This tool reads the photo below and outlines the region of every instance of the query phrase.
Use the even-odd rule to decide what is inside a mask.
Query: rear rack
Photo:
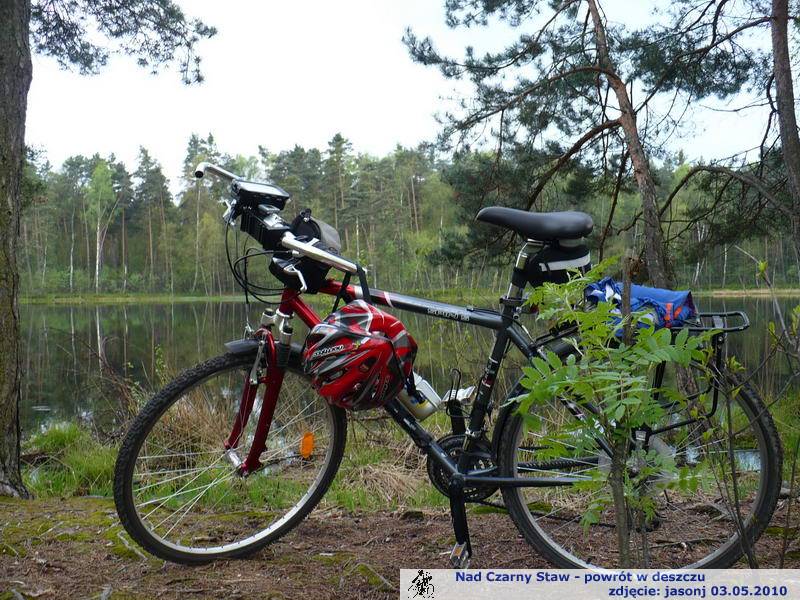
[[[742,311],[714,311],[698,313],[696,320],[688,323],[680,329],[687,329],[691,332],[701,332],[717,330],[721,333],[728,333],[744,331],[749,328],[750,322],[746,313]]]

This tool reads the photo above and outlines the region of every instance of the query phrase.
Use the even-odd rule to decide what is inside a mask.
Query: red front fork
[[[262,405],[251,446],[246,458],[238,467],[239,474],[245,476],[258,470],[261,466],[259,458],[266,448],[266,442],[273,418],[285,373],[285,367],[277,366],[275,341],[271,330],[265,327],[255,334],[264,340],[263,352],[266,364],[266,374],[254,385],[250,383],[251,372],[247,373],[239,408],[231,433],[225,443],[226,451],[237,448],[241,440],[243,430],[250,416],[259,384],[266,384]],[[319,316],[306,304],[301,300],[297,291],[286,289],[283,293],[278,311],[289,318],[296,312],[301,319],[309,328],[320,322]]]

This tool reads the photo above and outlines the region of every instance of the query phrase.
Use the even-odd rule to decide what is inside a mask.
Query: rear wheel
[[[136,417],[121,446],[115,470],[115,502],[121,521],[132,538],[153,554],[173,562],[198,563],[215,559],[244,557],[271,543],[295,527],[322,498],[338,470],[346,440],[346,420],[344,411],[330,405],[315,393],[304,374],[291,370],[286,370],[264,452],[259,459],[264,468],[246,477],[240,476],[224,445],[235,420],[246,379],[256,356],[225,354],[187,370],[155,395]],[[241,437],[238,453],[243,459],[249,449],[267,382],[260,384],[253,410]]]
[[[727,435],[731,424],[734,460],[741,519],[746,538],[751,544],[762,534],[775,508],[782,479],[782,451],[775,426],[761,399],[749,385],[741,385],[732,374],[725,374],[727,392],[720,394],[716,412],[710,418],[652,436],[649,446],[657,462],[674,465],[668,469],[660,466],[648,480],[648,495],[653,501],[654,514],[648,519],[634,513],[629,517],[632,565],[641,568],[726,568],[744,555],[735,508],[735,496]],[[607,479],[611,460],[596,444],[592,448],[569,443],[578,423],[564,401],[558,401],[550,406],[532,408],[536,424],[526,427],[520,414],[512,414],[505,422],[499,445],[499,467],[504,476],[569,477],[581,483],[572,486],[539,488],[505,488],[502,493],[512,519],[529,544],[558,568],[611,567],[620,567],[614,508]],[[692,409],[672,406],[667,412],[665,423],[677,424],[687,419]],[[705,411],[709,410],[713,395],[699,397]],[[701,385],[707,384],[699,368],[694,379]],[[586,518],[593,510],[595,518]]]

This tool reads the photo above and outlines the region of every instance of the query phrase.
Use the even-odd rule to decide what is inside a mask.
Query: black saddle
[[[570,240],[583,238],[593,230],[593,221],[591,216],[583,212],[569,211],[542,213],[531,212],[505,207],[487,207],[480,210],[476,217],[476,220],[513,230],[525,238],[541,241]]]

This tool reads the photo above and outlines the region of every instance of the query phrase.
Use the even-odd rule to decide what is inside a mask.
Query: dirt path
[[[103,499],[77,498],[62,500],[36,500],[28,502],[0,500],[0,598],[99,598],[103,600],[129,598],[396,598],[400,567],[447,567],[447,555],[453,541],[448,514],[444,512],[379,512],[359,516],[336,511],[317,511],[294,532],[249,560],[220,562],[200,567],[182,567],[146,556],[122,534],[111,502]],[[473,514],[470,519],[477,556],[471,566],[478,568],[537,568],[549,566],[522,541],[507,516],[499,514]],[[781,542],[775,531],[762,539],[757,552],[764,566],[776,566]],[[800,567],[799,553],[786,567]]]

